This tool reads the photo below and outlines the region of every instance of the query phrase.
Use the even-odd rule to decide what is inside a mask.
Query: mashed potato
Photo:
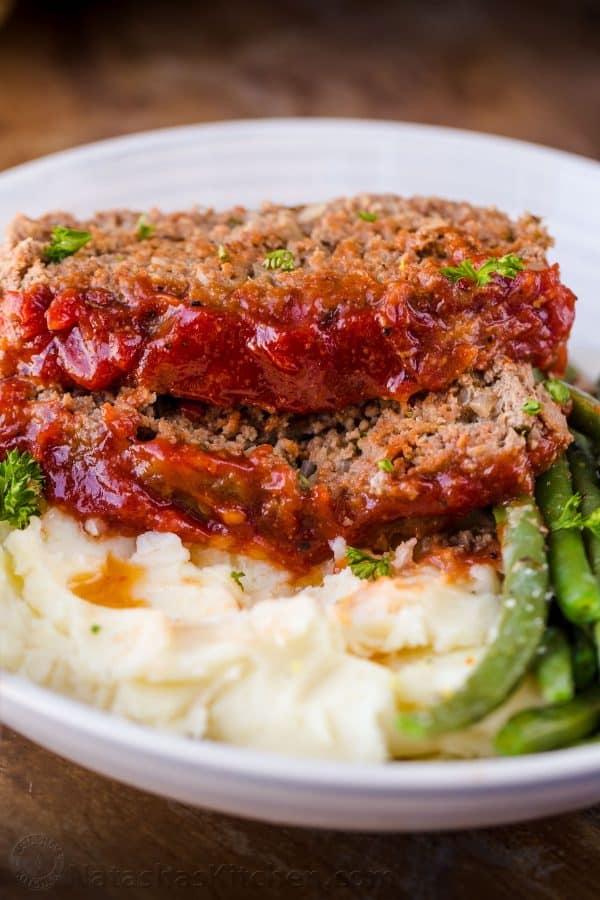
[[[405,739],[394,726],[397,707],[413,708],[432,703],[458,688],[476,664],[496,627],[500,607],[499,580],[491,566],[475,565],[459,580],[432,568],[409,566],[406,573],[372,582],[360,581],[348,568],[335,573],[330,565],[314,585],[295,586],[285,572],[259,561],[201,548],[187,549],[174,534],[145,533],[136,539],[94,537],[61,512],[52,509],[21,531],[0,530],[0,662],[4,668],[128,718],[184,734],[299,755],[366,761],[427,754],[484,755],[491,752],[491,737],[510,711],[536,701],[528,683],[499,711],[473,728],[425,744]],[[241,572],[242,589],[231,572]]]

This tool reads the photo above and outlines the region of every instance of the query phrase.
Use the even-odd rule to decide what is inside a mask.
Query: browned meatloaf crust
[[[29,381],[7,379],[0,390],[0,450],[14,445],[32,452],[47,472],[49,498],[84,517],[98,517],[122,530],[173,529],[189,540],[210,540],[221,546],[248,549],[280,559],[296,569],[328,557],[328,541],[340,534],[355,544],[378,542],[405,517],[410,531],[420,517],[434,517],[448,521],[472,510],[533,489],[533,477],[551,464],[570,442],[564,416],[541,385],[535,385],[530,366],[503,362],[482,375],[464,375],[446,392],[421,396],[401,405],[394,401],[373,401],[335,413],[307,416],[267,413],[257,408],[222,409],[158,396],[141,389],[124,389],[118,394],[74,394],[35,390]],[[523,411],[527,400],[537,399],[541,409],[536,416]]]
[[[99,391],[129,385],[224,406],[255,405],[273,411],[333,411],[374,398],[406,399],[419,391],[445,389],[466,370],[484,371],[502,356],[549,370],[561,368],[573,313],[573,295],[560,283],[556,267],[549,266],[544,253],[551,241],[535,216],[513,221],[499,211],[431,198],[362,195],[354,198],[291,208],[267,204],[255,213],[238,207],[218,214],[211,210],[164,215],[155,210],[146,217],[154,232],[140,241],[137,212],[112,211],[81,222],[62,212],[33,220],[21,217],[14,222],[0,256],[0,375],[24,374],[44,385]],[[525,267],[514,278],[496,276],[481,288],[464,278],[454,285],[440,270],[470,257],[479,266],[486,258],[516,253]],[[44,250],[57,223],[90,231],[91,241],[60,263],[44,261]],[[269,252],[284,249],[291,267],[267,268]]]
[[[215,303],[224,302],[230,292],[252,278],[267,288],[289,283],[286,271],[263,269],[264,253],[285,245],[304,270],[317,271],[325,267],[343,276],[356,266],[379,281],[386,281],[404,263],[426,266],[431,257],[447,263],[452,257],[457,232],[474,252],[480,249],[491,254],[517,253],[539,268],[546,264],[545,253],[552,242],[538,218],[528,215],[515,222],[498,210],[433,198],[403,198],[392,195],[366,195],[292,208],[266,203],[256,212],[238,206],[222,212],[193,210],[166,215],[157,210],[147,213],[147,222],[156,228],[148,241],[135,238],[140,211],[120,210],[101,212],[91,219],[77,219],[67,212],[56,212],[34,219],[18,215],[8,230],[6,243],[0,254],[0,278],[4,290],[25,290],[41,283],[59,288],[81,286],[118,292],[122,281],[145,275],[176,296],[203,297],[207,287]],[[47,266],[41,254],[55,224],[90,231],[94,241],[57,265]],[[225,266],[214,249],[220,244],[227,247],[231,257]],[[376,222],[363,221],[358,214],[367,210],[378,218]]]

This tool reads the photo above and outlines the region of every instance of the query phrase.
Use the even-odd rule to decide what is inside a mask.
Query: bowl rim
[[[260,118],[254,117],[195,123],[139,131],[91,142],[86,142],[24,162],[0,171],[0,184],[6,180],[34,174],[37,168],[47,169],[48,166],[61,165],[66,161],[91,157],[102,158],[123,152],[131,152],[139,146],[147,147],[150,142],[166,145],[197,134],[214,136],[218,139],[225,134],[242,130],[267,131],[280,131],[284,129],[342,129],[371,128],[418,137],[424,133],[457,141],[467,139],[471,142],[479,142],[482,148],[494,146],[509,150],[519,150],[526,153],[534,152],[558,162],[587,166],[597,175],[600,168],[600,160],[540,143],[523,140],[489,132],[482,132],[449,126],[407,121],[358,117],[307,117]]]
[[[395,760],[383,763],[364,763],[292,756],[209,740],[182,736],[151,726],[140,725],[29,681],[22,676],[0,672],[0,709],[8,727],[16,717],[10,714],[11,708],[35,716],[38,722],[60,726],[68,721],[70,729],[80,736],[140,754],[140,758],[168,761],[190,770],[197,767],[203,771],[267,783],[285,783],[291,787],[302,788],[320,786],[354,792],[377,792],[398,791],[406,794],[431,795],[500,790],[508,787],[551,784],[556,781],[584,778],[600,772],[600,753],[597,745],[589,744],[562,750],[511,758],[498,757],[463,760]]]

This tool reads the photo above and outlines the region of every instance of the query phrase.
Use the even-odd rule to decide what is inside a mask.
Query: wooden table
[[[592,156],[600,156],[599,12],[596,3],[493,3],[351,2],[320,0],[212,4],[143,2],[88,3],[17,2],[17,11],[0,32],[0,169],[63,147],[134,130],[221,118],[294,115],[371,116],[445,124],[500,133],[551,144]],[[284,828],[242,821],[155,798],[83,771],[5,729],[0,746],[0,896],[7,900],[34,895],[35,886],[55,898],[239,898],[291,896],[301,898],[467,898],[598,898],[600,891],[600,809],[530,825],[438,836],[369,836]]]
[[[198,810],[156,798],[89,773],[6,731],[3,736],[0,776],[0,896],[5,900],[34,896],[27,886],[54,868],[60,880],[42,894],[60,900],[109,900],[113,898],[186,900],[194,896],[219,900],[274,900],[278,898],[331,898],[417,900],[464,900],[483,896],[486,900],[597,900],[600,865],[600,809],[528,825],[437,835],[366,835],[270,826]],[[7,875],[2,883],[2,861],[15,864],[18,880]]]
[[[277,0],[230,0],[213,3],[120,0],[115,14],[106,3],[81,0],[67,4],[16,0],[17,11],[0,32],[0,168],[69,146],[130,131],[215,119],[264,116],[357,116],[412,120],[494,132],[549,144],[591,156],[600,156],[600,68],[598,64],[599,13],[596,0],[505,0],[496,4],[491,0],[406,0],[394,4],[386,0]]]

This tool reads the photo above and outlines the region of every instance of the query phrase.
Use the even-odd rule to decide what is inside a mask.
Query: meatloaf
[[[451,523],[469,511],[532,490],[534,476],[549,466],[570,442],[563,414],[542,387],[534,385],[530,366],[508,362],[491,367],[484,375],[463,375],[447,391],[425,395],[403,404],[388,400],[371,401],[338,412],[316,415],[270,414],[257,408],[221,409],[153,394],[143,389],[123,389],[117,394],[76,394],[39,388],[22,377],[6,379],[0,386],[0,454],[16,446],[37,458],[46,473],[49,499],[86,519],[92,518],[126,531],[171,530],[190,540],[275,558],[297,571],[330,555],[329,541],[340,535],[358,546],[381,545],[403,520],[401,534],[418,532],[428,519],[438,525]],[[533,416],[525,411],[528,399],[539,402],[539,413]]]
[[[353,198],[291,208],[266,204],[258,213],[236,208],[218,214],[211,210],[165,215],[149,212],[141,229],[138,212],[106,212],[84,222],[60,212],[34,221],[21,216],[14,222],[0,258],[0,376],[25,375],[42,386],[97,391],[136,386],[224,407],[255,405],[269,411],[305,413],[337,410],[375,398],[405,400],[419,392],[446,389],[466,371],[485,372],[494,360],[504,357],[560,373],[574,309],[574,296],[560,281],[557,265],[550,266],[544,254],[550,242],[538,219],[528,215],[515,223],[498,211],[435,199],[364,195]],[[470,260],[474,267],[508,254],[518,258],[520,267],[511,277],[497,273],[481,284],[469,278],[450,278],[444,270]],[[89,232],[90,240],[74,254],[56,263],[46,253],[56,224]]]
[[[544,255],[550,241],[538,220],[529,215],[515,223],[499,212],[441,200],[364,195],[353,199],[293,208],[265,205],[257,214],[241,209],[172,214],[111,212],[81,222],[65,214],[16,219],[0,257],[0,458],[14,447],[30,453],[43,468],[47,499],[78,516],[94,534],[107,529],[136,533],[150,529],[174,531],[184,539],[270,558],[300,572],[331,556],[330,542],[340,536],[355,545],[383,550],[405,535],[458,526],[470,512],[532,490],[534,478],[564,452],[570,438],[562,410],[534,377],[533,365],[548,373],[562,371],[575,300]],[[84,232],[63,257],[51,252],[56,225]]]

